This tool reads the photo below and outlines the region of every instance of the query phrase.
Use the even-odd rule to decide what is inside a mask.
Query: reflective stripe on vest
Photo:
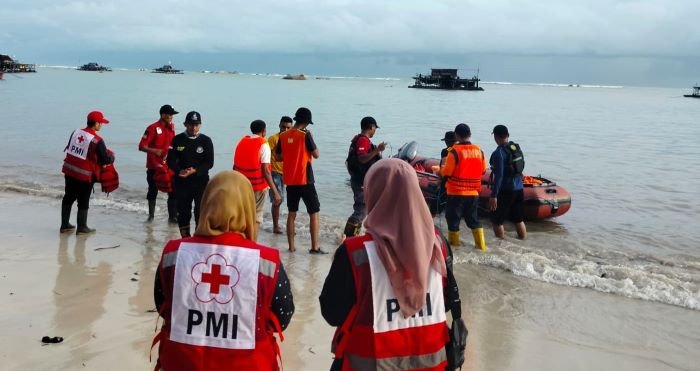
[[[445,348],[442,348],[435,353],[420,355],[412,355],[400,357],[391,357],[378,359],[363,357],[351,354],[346,355],[349,366],[353,369],[362,370],[401,370],[424,369],[429,369],[446,361],[447,359]]]
[[[456,156],[456,162],[454,170],[451,176],[449,176],[446,185],[447,195],[478,195],[481,188],[481,177],[485,169],[485,164],[483,154],[478,146],[473,144],[454,144],[451,156]]]
[[[259,264],[259,273],[267,277],[274,277],[277,266],[275,262],[261,257]],[[162,268],[168,268],[174,266],[177,260],[178,251],[168,253],[164,254],[162,258]]]
[[[249,179],[254,191],[260,191],[269,187],[263,176],[261,165],[260,152],[261,148],[267,141],[261,136],[250,137],[246,136],[239,141],[236,147],[234,155],[234,165],[233,169],[240,172]]]
[[[79,129],[72,133],[67,146],[66,147],[66,154],[62,168],[62,172],[66,175],[83,182],[92,182],[94,176],[98,176],[100,167],[97,161],[97,155],[95,149],[96,144],[103,139],[88,127],[84,129]],[[84,133],[86,137],[92,137],[86,154],[85,155],[85,160],[69,152],[69,147],[76,136],[81,134],[79,133]]]
[[[281,146],[283,159],[283,179],[285,185],[307,185],[307,166],[311,161],[311,155],[306,148],[306,133],[298,129],[290,129],[280,134],[279,146]]]

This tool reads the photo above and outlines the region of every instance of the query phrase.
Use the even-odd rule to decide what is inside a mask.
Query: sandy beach
[[[168,227],[162,209],[153,224],[144,224],[145,214],[97,206],[91,206],[89,224],[98,230],[94,235],[58,234],[60,200],[3,191],[0,195],[0,234],[4,237],[0,247],[0,295],[4,297],[0,312],[0,361],[3,370],[151,370],[153,366],[149,361],[149,345],[159,323],[152,299],[153,277],[164,241],[177,237],[176,227]],[[684,370],[697,369],[700,345],[700,312],[669,305],[621,297],[585,289],[559,286],[518,277],[498,269],[458,261],[455,268],[463,299],[463,310],[470,333],[466,370]],[[296,254],[287,254],[285,237],[271,234],[266,223],[259,242],[279,247],[294,291],[296,311],[281,347],[284,366],[286,370],[324,370],[331,365],[330,341],[333,331],[321,317],[317,299],[332,256],[311,256],[300,248]],[[61,344],[42,345],[41,338],[46,335],[64,337]],[[326,240],[322,248],[333,249],[332,243]]]

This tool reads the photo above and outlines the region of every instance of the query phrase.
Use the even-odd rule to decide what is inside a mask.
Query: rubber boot
[[[77,222],[78,226],[77,227],[76,234],[87,234],[96,232],[96,230],[88,227],[87,225],[88,209],[79,209],[78,211],[77,218]]]
[[[346,237],[354,237],[359,235],[360,229],[360,224],[358,223],[354,223],[349,220],[346,224],[343,232]]]
[[[483,251],[487,251],[486,241],[485,243],[484,229],[482,228],[477,228],[472,230],[473,238],[474,236],[475,248],[481,249],[479,250]]]
[[[177,214],[178,216],[176,199],[173,197],[169,197],[167,201],[168,213],[168,222],[172,224],[177,224]]]
[[[72,207],[72,205],[62,205],[61,216],[61,222],[60,233],[71,231],[76,228],[75,227],[75,226],[69,223],[70,216]]]
[[[148,202],[148,216],[147,221],[149,222],[153,221],[154,217],[155,210],[156,204],[156,200],[147,200]]]
[[[460,244],[460,235],[459,231],[448,231],[448,243],[449,241],[451,247],[455,248],[459,246]]]
[[[188,225],[186,226],[180,226],[179,228],[181,237],[184,238],[191,237],[190,230],[190,226]]]

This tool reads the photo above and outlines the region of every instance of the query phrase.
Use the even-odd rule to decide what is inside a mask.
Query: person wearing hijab
[[[367,234],[346,239],[337,250],[319,298],[323,317],[332,326],[337,327],[333,342],[335,358],[331,370],[350,369],[372,370],[377,369],[398,369],[444,370],[447,364],[445,346],[449,339],[446,315],[452,305],[444,299],[448,289],[446,277],[451,273],[451,252],[449,246],[433,225],[431,214],[422,196],[415,172],[407,162],[392,158],[378,161],[369,170],[364,181],[367,216],[364,224]]]
[[[155,278],[154,298],[157,309],[164,322],[161,330],[153,342],[160,341],[157,368],[167,371],[178,370],[278,370],[281,366],[280,350],[272,333],[277,332],[280,339],[294,312],[294,306],[290,284],[276,248],[256,244],[255,202],[251,182],[238,171],[229,170],[217,174],[208,184],[202,197],[200,220],[193,237],[171,240],[165,245]]]

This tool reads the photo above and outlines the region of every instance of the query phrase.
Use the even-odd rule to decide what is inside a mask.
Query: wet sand
[[[176,227],[168,227],[163,209],[164,201],[159,200],[160,210],[154,223],[145,225],[145,210],[140,214],[96,206],[90,208],[89,225],[99,231],[93,235],[58,234],[60,200],[12,193],[0,193],[0,236],[0,295],[4,298],[0,310],[0,362],[3,370],[62,370],[85,369],[118,370],[151,370],[154,366],[149,361],[150,342],[160,324],[152,301],[153,275],[165,241],[178,236]],[[518,277],[495,268],[459,262],[455,268],[463,299],[463,310],[470,333],[466,370],[522,370],[545,369],[650,370],[697,369],[700,358],[700,312],[664,304],[633,299],[577,288],[559,286]],[[334,331],[321,317],[317,299],[332,256],[309,256],[300,232],[297,254],[286,253],[286,236],[271,234],[267,222],[258,242],[279,247],[292,284],[297,309],[281,346],[285,370],[326,370],[331,363],[330,340]],[[62,336],[65,340],[61,344],[41,345],[43,335]],[[333,250],[335,242],[327,238],[321,243],[324,249]],[[466,246],[456,253],[458,258],[468,252]],[[489,248],[499,249],[497,242]],[[296,230],[305,232],[301,224]]]

